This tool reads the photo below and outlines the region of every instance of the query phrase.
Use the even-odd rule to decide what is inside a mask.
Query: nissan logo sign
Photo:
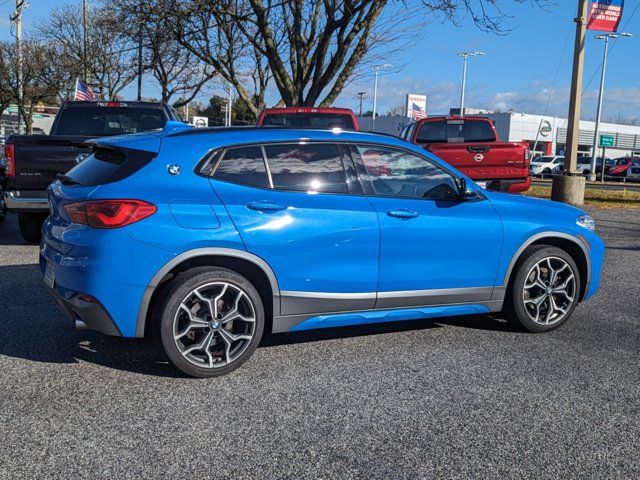
[[[481,154],[479,153],[474,156],[474,160],[477,162],[481,162],[484,158],[485,157]]]

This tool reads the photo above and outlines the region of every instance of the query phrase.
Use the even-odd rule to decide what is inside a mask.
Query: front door
[[[311,144],[284,144],[227,148],[212,175],[211,185],[224,203],[248,251],[264,259],[275,272],[281,293],[281,314],[288,315],[370,309],[375,304],[378,275],[379,231],[376,211],[361,193],[350,159],[338,145],[325,143]]]
[[[457,194],[457,186],[453,175],[425,157],[400,149],[370,145],[357,145],[352,152],[362,171],[369,193],[368,199],[377,211],[381,229],[379,276],[378,308],[396,307],[412,305],[434,305],[485,301],[491,298],[501,252],[503,234],[501,221],[491,203],[480,195],[476,199],[460,200]]]

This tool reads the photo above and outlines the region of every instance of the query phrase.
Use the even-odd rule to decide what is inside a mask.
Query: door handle
[[[387,215],[392,217],[404,219],[408,219],[415,218],[419,216],[418,212],[402,208],[404,209],[392,210],[387,212]]]
[[[259,201],[255,202],[251,202],[246,206],[251,210],[262,212],[275,212],[287,209],[287,207],[283,205],[266,201]]]

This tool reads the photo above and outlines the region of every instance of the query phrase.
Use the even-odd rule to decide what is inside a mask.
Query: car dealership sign
[[[610,32],[616,32],[622,17],[624,2],[624,0],[597,0],[592,2],[589,18],[587,24],[587,28],[590,30],[594,30]]]

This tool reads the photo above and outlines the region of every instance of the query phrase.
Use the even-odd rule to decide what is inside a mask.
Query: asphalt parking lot
[[[37,247],[23,245],[14,215],[0,229],[0,478],[342,478],[640,478],[640,211],[591,210],[608,247],[601,289],[595,298],[579,306],[570,322],[557,331],[539,335],[516,332],[498,319],[482,316],[276,336],[268,339],[245,366],[225,378],[198,381],[178,376],[145,341],[116,339],[89,332],[75,332],[44,292],[37,267]]]

